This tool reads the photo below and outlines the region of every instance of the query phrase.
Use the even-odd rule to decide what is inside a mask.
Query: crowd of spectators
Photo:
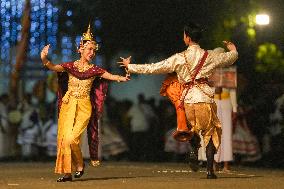
[[[109,95],[105,101],[104,112],[99,124],[100,128],[100,158],[106,161],[138,161],[157,162],[161,161],[174,162],[186,162],[186,155],[190,151],[191,147],[189,143],[183,143],[175,141],[172,136],[172,132],[176,129],[176,118],[174,106],[165,98],[158,101],[153,98],[146,99],[143,93],[137,96],[137,104],[127,99],[119,101]],[[44,160],[50,160],[55,158],[56,154],[57,120],[57,106],[56,99],[48,103],[44,100],[40,100],[35,94],[25,94],[20,101],[6,94],[2,94],[0,98],[0,160],[4,161],[15,160],[25,160],[29,161]],[[250,131],[250,127],[246,121],[246,112],[244,107],[239,115],[239,126],[234,129],[234,134],[233,138],[239,141],[243,139],[243,144],[249,143],[245,146],[235,145],[233,151],[239,162],[240,158],[244,160],[249,159],[256,162],[261,156],[262,148],[259,144],[257,137]],[[87,141],[82,141],[83,157],[88,158]],[[87,140],[85,132],[82,137],[82,140]],[[255,149],[253,155],[251,150],[252,146]]]

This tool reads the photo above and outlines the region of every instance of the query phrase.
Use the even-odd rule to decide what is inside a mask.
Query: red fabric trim
[[[194,86],[195,82],[195,79],[197,75],[200,71],[203,66],[206,59],[208,55],[208,53],[206,50],[203,55],[195,69],[195,71],[191,79],[191,80],[188,85],[187,85],[185,94],[182,98],[181,101],[181,103],[178,108],[184,108],[184,100],[186,96],[189,91],[189,89],[190,89]]]

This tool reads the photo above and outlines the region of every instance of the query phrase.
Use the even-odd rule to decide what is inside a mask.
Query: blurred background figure
[[[56,150],[57,144],[57,122],[56,124],[54,120],[50,120],[45,123],[46,125],[46,137],[45,141],[46,151],[47,159],[51,158],[55,158],[56,156],[57,148]]]
[[[244,106],[240,105],[238,107],[238,113],[236,121],[234,125],[233,140],[233,151],[237,163],[251,162],[255,162],[261,158],[261,152],[258,140],[254,134],[251,131],[247,122],[247,117],[249,117],[251,112],[250,108],[242,107]]]
[[[19,132],[19,128],[21,123],[23,119],[23,112],[19,109],[18,108],[19,101],[17,99],[16,100],[14,95],[10,95],[8,101],[8,122],[9,126],[8,133],[8,139],[6,144],[7,144],[9,151],[9,157],[12,159],[17,159],[18,156],[20,156],[21,152],[19,145],[17,143],[17,139]]]
[[[40,134],[40,124],[39,110],[36,106],[37,102],[34,101],[35,104],[32,104],[32,95],[28,94],[27,94],[24,99],[25,99],[22,104],[22,120],[19,126],[18,131],[17,143],[21,146],[21,157],[25,160],[32,160],[38,157],[39,153],[38,142]]]
[[[7,145],[7,141],[9,141],[9,129],[7,108],[8,96],[7,94],[2,94],[0,97],[0,160],[5,160],[9,155],[9,145]]]
[[[222,124],[222,128],[221,145],[214,158],[217,163],[223,162],[224,164],[223,171],[227,172],[228,171],[230,170],[229,162],[233,161],[233,148],[232,143],[233,121],[235,121],[237,112],[237,107],[236,90],[234,89],[224,88],[219,87],[215,88],[215,94],[214,96],[217,107],[217,114]]]
[[[110,121],[108,117],[107,110],[107,106],[106,108],[105,106],[103,115],[102,115],[100,127],[101,131],[101,135],[100,139],[101,143],[102,157],[105,160],[122,160],[126,158],[126,154],[128,150],[128,147],[126,143],[121,136],[116,127],[116,125],[113,125]]]
[[[136,97],[138,98],[138,102],[137,104],[133,104],[132,106],[127,113],[128,118],[129,117],[130,121],[130,125],[131,129],[130,130],[131,134],[130,135],[130,160],[135,161],[145,161],[146,159],[147,154],[149,151],[149,145],[150,145],[148,141],[149,137],[149,130],[150,126],[145,112],[145,105],[144,98],[143,98],[139,95]]]

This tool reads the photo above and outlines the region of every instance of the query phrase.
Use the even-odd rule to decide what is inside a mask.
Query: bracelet
[[[118,79],[120,79],[120,76],[118,76],[117,82],[122,82]]]
[[[42,64],[46,67],[49,63],[50,65],[50,63],[49,59],[46,63],[44,63]]]

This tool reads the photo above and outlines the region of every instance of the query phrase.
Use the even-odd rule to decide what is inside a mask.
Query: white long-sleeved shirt
[[[128,68],[131,73],[150,74],[164,74],[169,73],[176,72],[180,83],[187,83],[191,81],[191,78],[195,71],[196,67],[203,55],[205,51],[198,45],[190,45],[188,49],[180,53],[178,53],[164,60],[157,63],[145,64],[129,64]],[[212,73],[215,68],[220,67],[227,66],[233,64],[237,59],[238,55],[237,51],[233,51],[218,53],[212,50],[208,50],[208,55],[200,72],[197,74],[196,79],[203,78],[208,78]],[[199,84],[193,86],[188,92],[185,97],[184,103],[197,103],[201,102],[212,103],[214,102],[213,95],[214,97],[214,92],[208,84]]]

